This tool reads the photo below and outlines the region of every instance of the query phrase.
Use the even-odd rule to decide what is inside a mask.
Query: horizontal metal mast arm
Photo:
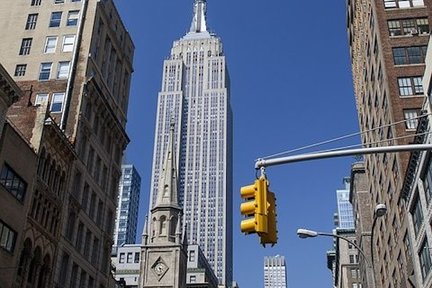
[[[303,154],[284,157],[275,158],[266,160],[262,159],[258,159],[255,164],[255,169],[259,169],[263,167],[267,167],[272,166],[296,162],[339,157],[360,155],[369,154],[373,154],[395,152],[420,151],[432,150],[432,144],[413,144],[411,145],[400,145],[379,147],[363,148],[353,149],[334,151]]]

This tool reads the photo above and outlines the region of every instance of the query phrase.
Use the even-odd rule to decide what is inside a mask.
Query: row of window
[[[79,10],[70,10],[72,11],[68,11],[66,23],[66,26],[77,26],[79,17]],[[56,27],[60,27],[63,13],[62,11],[56,11],[58,12],[53,12],[51,13],[51,17],[49,23],[49,27],[53,28]]]
[[[397,47],[393,48],[392,47],[394,64],[397,65],[415,64],[419,64],[424,63],[426,55],[427,50],[427,46],[425,45],[423,46],[400,47]]]
[[[398,81],[399,92],[400,96],[425,95],[424,94],[424,92],[422,82],[422,77],[420,76],[414,76],[410,77],[401,77],[397,79]]]
[[[119,258],[119,263],[139,263],[140,259],[140,253],[138,252],[133,253],[131,252],[126,253],[128,254],[124,253],[120,253]],[[134,259],[131,258],[135,257],[134,258]],[[126,256],[127,254],[127,258]]]
[[[53,64],[52,62],[48,62],[44,63],[41,63],[39,74],[39,78],[38,76],[39,81],[46,81],[50,79],[51,77],[52,72]],[[70,66],[70,61],[62,61],[58,63],[57,68],[56,79],[67,79],[69,74]],[[19,64],[17,65],[16,66],[14,76],[20,77],[25,75],[27,68],[27,64]]]
[[[56,93],[52,93],[51,98],[51,102],[50,111],[54,113],[58,113],[62,112],[63,103],[65,94],[64,92],[58,92]],[[34,105],[40,105],[47,102],[49,99],[50,94],[46,93],[38,93],[36,96],[35,100]]]
[[[31,0],[31,4],[29,5],[34,6],[40,6],[42,2],[42,0]],[[65,0],[54,0],[54,4],[61,4],[65,3]],[[79,2],[82,0],[69,0],[67,1],[74,2]]]
[[[45,41],[45,43],[43,47],[43,52],[44,54],[48,54],[55,53],[57,49],[58,38],[60,37],[56,36],[48,36]],[[74,47],[75,41],[75,35],[64,35],[62,38],[61,52],[72,52]],[[29,55],[31,51],[31,49],[33,42],[33,38],[23,38],[21,42],[20,50],[19,51],[19,55]]]
[[[399,8],[403,8],[418,7],[424,6],[424,1],[422,0],[384,0],[384,5],[385,9]]]
[[[415,19],[405,19],[389,20],[388,23],[389,35],[392,36],[413,35],[422,34],[426,34],[430,32],[429,26],[427,18],[419,18]]]

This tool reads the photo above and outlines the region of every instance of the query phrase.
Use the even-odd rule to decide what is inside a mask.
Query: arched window
[[[167,222],[166,215],[165,217],[164,215],[160,217],[160,227],[159,234],[162,235],[166,235],[167,233],[166,228]]]
[[[47,179],[49,171],[49,167],[51,160],[51,158],[49,154],[48,154],[43,164],[42,179],[47,182]]]
[[[170,236],[174,236],[176,232],[177,225],[177,221],[178,221],[177,217],[173,216],[172,215],[170,222]]]
[[[151,235],[152,233],[152,237],[155,237],[157,228],[157,221],[155,217],[153,219],[153,227]]]
[[[40,268],[38,283],[37,288],[42,288],[47,287],[47,280],[49,279],[49,275],[51,270],[51,259],[50,255],[46,254],[43,260],[43,261],[41,269]]]
[[[39,157],[38,161],[37,174],[40,176],[42,176],[43,172],[43,170],[45,162],[46,155],[45,148],[42,148],[42,150]]]
[[[30,263],[28,277],[27,276],[27,281],[29,284],[34,283],[34,281],[37,277],[38,271],[37,267],[40,265],[42,256],[41,248],[39,246],[35,248],[34,255]]]
[[[26,268],[29,263],[29,261],[31,257],[32,245],[32,241],[28,238],[27,238],[24,243],[23,248],[21,252],[18,269],[17,274],[19,276],[24,276],[23,273],[27,270]]]

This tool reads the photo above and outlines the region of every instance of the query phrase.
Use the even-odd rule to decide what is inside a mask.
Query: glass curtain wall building
[[[183,223],[189,244],[199,244],[218,278],[221,285],[231,284],[232,278],[232,120],[230,103],[229,80],[221,39],[207,29],[206,17],[207,3],[203,0],[195,0],[193,18],[190,30],[184,37],[174,42],[169,59],[164,61],[162,85],[158,100],[150,197],[150,210],[155,202],[168,142],[171,120],[175,122],[175,140],[179,174],[178,176],[179,202],[185,214]]]
[[[130,164],[122,165],[122,175],[119,184],[119,192],[116,218],[116,222],[114,234],[114,246],[119,246],[125,244],[134,244],[136,239],[137,225],[139,203],[141,182],[141,178],[134,166]]]
[[[343,180],[344,187],[346,188],[342,189],[336,190],[337,200],[337,218],[338,220],[336,224],[337,228],[348,229],[355,229],[354,219],[353,214],[353,209],[352,205],[349,200],[350,186],[350,178],[346,176]]]

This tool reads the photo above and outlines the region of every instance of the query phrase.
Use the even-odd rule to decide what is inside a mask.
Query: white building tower
[[[164,61],[162,85],[158,100],[150,197],[150,210],[156,202],[158,186],[168,143],[171,118],[175,121],[176,160],[178,159],[179,183],[178,190],[180,204],[185,212],[183,227],[186,231],[189,244],[199,244],[218,278],[221,285],[231,285],[232,277],[232,121],[229,92],[229,78],[220,38],[207,30],[206,17],[206,0],[195,0],[193,21],[189,32],[179,40],[174,41],[169,59]]]
[[[284,256],[277,255],[275,256],[271,256],[265,257],[264,262],[264,288],[287,288],[287,278],[285,258]]]

